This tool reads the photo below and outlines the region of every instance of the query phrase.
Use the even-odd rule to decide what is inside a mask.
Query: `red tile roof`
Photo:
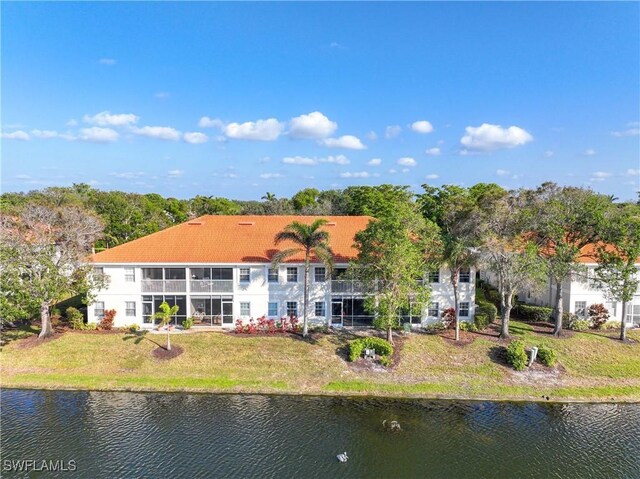
[[[206,215],[95,254],[90,258],[95,263],[269,263],[274,252],[295,246],[289,242],[283,242],[274,246],[274,236],[293,221],[309,224],[318,218],[325,218],[329,223],[321,228],[330,233],[329,243],[334,253],[334,262],[347,262],[356,257],[357,251],[353,246],[355,233],[365,229],[371,217],[361,216],[228,216]],[[301,262],[304,258],[304,254],[291,257],[287,262]]]

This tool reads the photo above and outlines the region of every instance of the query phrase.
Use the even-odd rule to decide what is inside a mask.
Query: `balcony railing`
[[[227,293],[233,292],[233,280],[191,280],[190,283],[191,293],[212,293],[214,292]]]
[[[346,294],[361,293],[365,291],[365,286],[362,281],[348,280],[331,280],[331,293],[342,293]]]
[[[142,279],[142,292],[169,292],[173,293],[180,292],[186,292],[186,280],[156,280]]]

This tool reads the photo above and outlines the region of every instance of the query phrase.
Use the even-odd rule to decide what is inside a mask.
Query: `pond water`
[[[1,395],[2,429],[2,477],[158,478],[163,477],[294,477],[298,478],[351,477],[394,478],[402,477],[513,478],[640,478],[640,404],[551,404],[277,396],[4,390]],[[73,462],[75,471],[54,473],[12,472],[7,461],[37,460]],[[394,433],[384,429],[383,421],[397,420],[403,431]],[[346,451],[350,460],[340,464],[335,455]]]

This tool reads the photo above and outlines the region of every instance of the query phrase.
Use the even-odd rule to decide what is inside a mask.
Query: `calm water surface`
[[[2,472],[2,477],[160,478],[165,477],[285,477],[458,478],[640,478],[640,405],[588,404],[555,405],[545,404],[236,395],[211,395],[4,390],[2,394],[2,461],[23,459],[76,461],[77,472],[53,474]],[[402,433],[390,433],[381,426],[384,419],[400,421]],[[345,465],[336,461],[336,454],[347,450],[350,459]]]

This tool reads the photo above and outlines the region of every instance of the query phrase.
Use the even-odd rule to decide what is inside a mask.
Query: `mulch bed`
[[[448,342],[459,347],[463,347],[475,341],[477,334],[465,331],[459,331],[459,339],[457,342],[455,339],[455,329],[448,329],[438,334]]]
[[[180,355],[184,352],[183,348],[177,345],[173,345],[169,351],[163,347],[158,347],[153,350],[152,354],[154,358],[162,360],[166,360],[174,358]]]
[[[22,349],[28,349],[33,348],[60,338],[62,334],[56,333],[53,335],[43,339],[39,339],[37,334],[32,335],[24,339],[20,340],[16,342],[17,348]]]

